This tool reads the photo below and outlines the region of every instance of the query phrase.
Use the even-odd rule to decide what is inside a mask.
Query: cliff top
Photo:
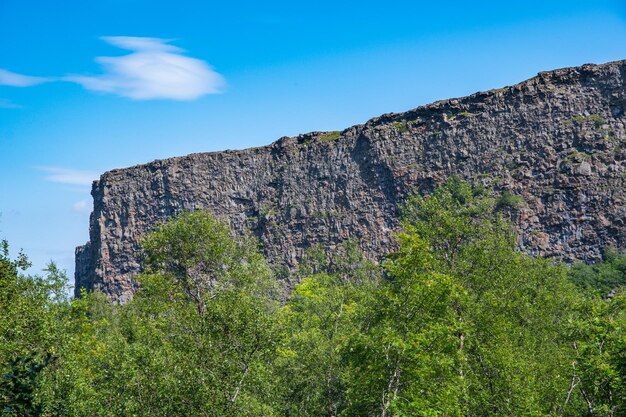
[[[218,151],[192,153],[187,155],[154,160],[149,162],[128,167],[113,169],[102,174],[100,180],[95,180],[93,185],[94,189],[102,179],[111,180],[118,175],[122,175],[129,170],[140,169],[152,169],[185,159],[205,158],[231,154],[248,154],[258,152],[264,152],[269,147],[286,148],[292,145],[331,142],[342,139],[347,131],[358,131],[364,128],[370,128],[385,124],[429,118],[459,109],[461,104],[472,104],[477,112],[484,111],[491,99],[549,85],[555,86],[568,84],[576,79],[582,82],[601,72],[615,71],[626,72],[626,60],[618,60],[602,64],[594,64],[590,63],[579,66],[569,67],[540,72],[535,76],[513,85],[477,92],[470,95],[440,100],[402,112],[390,112],[372,118],[362,124],[357,124],[340,131],[314,131],[297,135],[293,137],[284,136],[266,145],[242,149],[229,149]],[[473,111],[468,112],[474,115]]]

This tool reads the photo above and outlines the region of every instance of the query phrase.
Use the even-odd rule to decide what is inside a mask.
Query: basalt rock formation
[[[330,249],[345,240],[355,240],[370,258],[379,257],[393,248],[392,233],[398,224],[398,205],[410,189],[428,191],[451,175],[486,184],[498,192],[508,191],[501,203],[518,205],[514,218],[520,233],[519,246],[528,253],[571,261],[598,259],[606,246],[626,248],[626,60],[600,65],[589,65],[546,72],[514,86],[475,94],[467,97],[445,100],[402,113],[387,114],[340,132],[316,132],[279,140],[265,147],[234,151],[194,154],[107,172],[93,184],[94,209],[90,219],[90,242],[76,249],[76,289],[100,290],[115,301],[128,301],[137,287],[132,278],[141,270],[137,241],[155,225],[182,210],[207,209],[227,220],[238,234],[247,230],[258,237],[271,263],[293,269],[306,248],[319,243]]]

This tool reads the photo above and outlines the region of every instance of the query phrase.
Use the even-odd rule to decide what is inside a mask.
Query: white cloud
[[[64,184],[73,185],[91,185],[93,181],[98,178],[98,174],[94,172],[58,167],[40,166],[42,167],[36,167],[36,169],[47,173],[43,180]]]
[[[178,100],[194,100],[204,95],[219,93],[224,84],[224,78],[204,61],[183,55],[185,51],[175,46],[168,44],[168,40],[158,38],[136,37],[103,37],[102,39],[110,44],[126,50],[132,50],[131,54],[114,57],[97,57],[96,61],[103,67],[105,73],[95,76],[74,75],[65,77],[65,80],[77,83],[89,90],[115,94],[137,100],[165,99]]]
[[[0,69],[0,85],[3,85],[17,87],[27,87],[51,81],[53,80],[49,78],[29,76],[11,72],[4,69]]]
[[[81,200],[73,204],[73,210],[79,213],[89,213],[91,208],[87,200]]]

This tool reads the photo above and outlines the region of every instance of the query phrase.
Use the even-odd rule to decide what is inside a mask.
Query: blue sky
[[[50,259],[73,274],[73,248],[88,239],[88,216],[92,206],[89,182],[103,171],[190,153],[265,145],[280,137],[316,130],[339,130],[386,112],[407,110],[432,101],[510,85],[548,69],[626,59],[626,1],[479,1],[420,2],[416,1],[358,2],[231,2],[134,0],[66,1],[0,0],[0,237],[8,239],[14,251],[22,247],[34,263],[32,273],[38,273]]]

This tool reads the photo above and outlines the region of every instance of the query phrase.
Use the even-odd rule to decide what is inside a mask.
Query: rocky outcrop
[[[532,254],[560,258],[566,261],[598,259],[606,246],[626,247],[626,60],[602,65],[589,65],[546,72],[517,85],[438,102],[400,114],[387,114],[341,132],[313,133],[282,139],[268,146],[237,151],[195,154],[107,172],[93,185],[94,210],[90,219],[90,242],[76,249],[76,289],[102,290],[111,300],[126,301],[137,287],[132,278],[140,271],[138,240],[156,224],[183,210],[207,209],[227,220],[238,234],[248,230],[258,237],[270,262],[293,269],[306,248],[319,242],[329,249],[345,240],[356,240],[369,257],[379,257],[392,248],[392,232],[397,226],[397,205],[411,188],[427,191],[454,174],[521,197],[511,200],[520,206],[515,217],[520,233],[520,248]]]

